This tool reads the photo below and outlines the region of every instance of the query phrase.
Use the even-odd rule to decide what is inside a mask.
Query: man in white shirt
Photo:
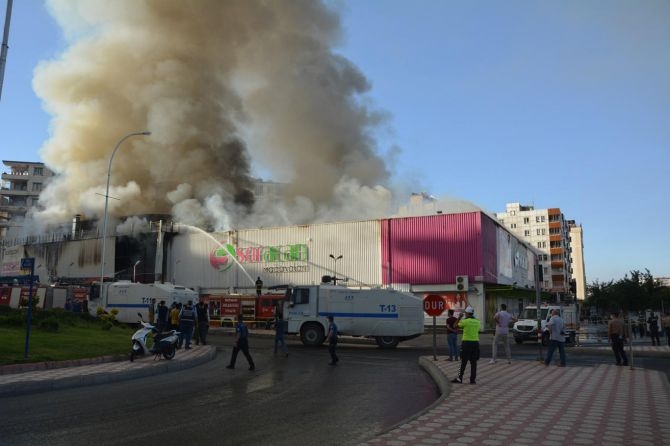
[[[546,327],[550,334],[550,342],[546,358],[544,362],[547,367],[551,362],[552,357],[556,348],[559,348],[560,362],[559,367],[566,367],[565,344],[565,324],[563,320],[560,316],[558,309],[553,309],[551,319],[547,322]]]
[[[511,363],[511,354],[509,338],[509,328],[510,324],[517,320],[511,314],[506,311],[506,304],[501,304],[500,311],[495,314],[494,319],[496,326],[492,349],[492,359],[488,362],[492,364],[496,362],[497,356],[497,349],[499,341],[504,343],[504,344],[507,361],[508,364]]]

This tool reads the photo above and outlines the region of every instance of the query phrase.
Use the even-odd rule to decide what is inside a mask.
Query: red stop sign
[[[446,308],[445,300],[439,295],[429,295],[424,298],[424,311],[430,316],[438,316],[442,314]]]

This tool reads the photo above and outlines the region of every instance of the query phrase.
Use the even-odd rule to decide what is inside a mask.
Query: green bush
[[[21,326],[26,324],[26,320],[24,316],[17,311],[15,311],[10,314],[5,316],[0,316],[0,326],[15,327]]]
[[[53,317],[49,317],[51,318],[42,319],[38,324],[38,328],[41,330],[51,332],[58,332],[59,330],[59,323],[57,319]]]
[[[113,322],[109,321],[110,320],[106,320],[101,322],[101,329],[104,331],[108,331],[112,329],[114,325]]]

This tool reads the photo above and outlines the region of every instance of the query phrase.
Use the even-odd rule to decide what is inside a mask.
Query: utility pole
[[[537,319],[538,347],[538,361],[543,361],[542,349],[542,345],[543,335],[541,323],[541,306],[540,302],[541,298],[541,288],[543,281],[543,268],[541,262],[540,264],[536,257],[535,268],[535,279],[536,297]]]
[[[3,37],[2,44],[0,52],[0,99],[2,94],[2,89],[4,81],[4,75],[7,56],[8,48],[8,40],[10,25],[12,8],[13,0],[7,0],[7,4]]]

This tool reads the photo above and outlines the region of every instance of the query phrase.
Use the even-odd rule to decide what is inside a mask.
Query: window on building
[[[42,176],[43,174],[43,168],[41,167],[34,167],[33,171],[33,175],[38,176]]]
[[[543,241],[540,243],[542,244],[542,248],[546,248],[546,243],[547,242]]]
[[[513,229],[516,229],[517,228],[517,224],[516,223],[513,223],[509,226]]]
[[[530,230],[524,230],[524,235],[525,237],[529,237],[530,235]]]
[[[545,216],[541,216],[541,222],[545,222]]]
[[[530,217],[524,217],[523,222],[525,224],[529,224],[530,219],[528,218]]]
[[[546,235],[546,230],[544,227],[542,230],[541,228],[541,233],[542,235]]]
[[[42,183],[33,183],[32,186],[32,191],[41,191],[42,189]]]
[[[536,235],[541,235],[541,231],[538,227],[538,229],[536,229]]]
[[[537,247],[540,248],[541,248],[541,242],[537,242]]]
[[[540,221],[540,217],[538,216],[536,216],[536,222],[539,223]]]

